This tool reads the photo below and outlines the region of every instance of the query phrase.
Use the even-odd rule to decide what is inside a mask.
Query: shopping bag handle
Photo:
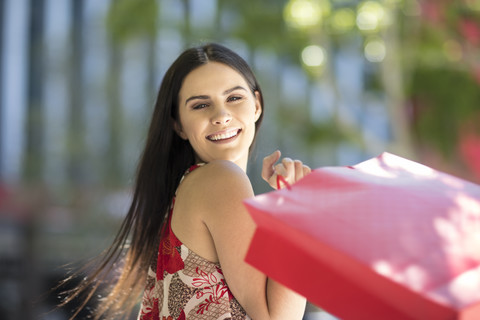
[[[288,190],[291,190],[291,186],[282,175],[277,175],[277,190],[281,189],[280,182],[281,182],[286,186]]]

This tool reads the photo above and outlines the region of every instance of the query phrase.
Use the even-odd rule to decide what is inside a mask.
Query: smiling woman
[[[209,44],[201,47],[189,49],[182,53],[168,70],[160,87],[145,148],[139,165],[132,204],[116,238],[96,269],[77,289],[66,296],[65,304],[84,292],[88,293],[86,303],[101,284],[106,283],[112,286],[93,316],[98,319],[106,315],[115,319],[128,317],[144,291],[138,319],[302,319],[305,306],[305,299],[256,270],[245,262],[244,258],[256,226],[241,202],[254,194],[246,173],[249,153],[263,116],[262,92],[250,68],[240,56],[221,45]],[[277,175],[282,175],[290,183],[295,183],[311,170],[300,162],[285,158],[279,164],[280,152],[276,151],[264,159],[262,177],[274,187]],[[119,279],[112,279],[108,276],[125,253]]]
[[[180,103],[179,108],[180,121],[176,121],[176,131],[184,139],[189,141],[195,151],[197,161],[209,162],[213,160],[230,160],[246,171],[249,149],[255,135],[255,124],[262,114],[262,109],[259,90],[250,90],[246,81],[240,73],[225,64],[217,62],[210,62],[195,69],[185,78],[179,94]]]

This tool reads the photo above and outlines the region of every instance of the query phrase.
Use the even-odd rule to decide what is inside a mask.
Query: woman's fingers
[[[304,176],[303,164],[302,161],[298,160],[295,160],[294,163],[295,170],[294,168],[295,176],[295,181],[297,181],[303,178]]]
[[[288,158],[284,158],[283,160],[282,158],[281,165],[283,166],[284,170],[282,176],[288,181],[286,182],[292,183],[296,181],[292,180],[295,178],[295,167],[294,162],[292,159]]]
[[[311,172],[311,169],[307,166],[303,165],[302,161],[298,160],[293,160],[287,157],[282,159],[280,163],[274,164],[281,158],[281,154],[278,150],[265,157],[263,161],[262,174],[262,178],[274,188],[278,187],[277,186],[277,176],[280,175],[290,184],[293,184]]]
[[[267,156],[263,159],[262,176],[262,177],[265,181],[269,182],[275,172],[274,164],[280,159],[281,153],[278,149],[271,154]]]
[[[304,164],[302,168],[303,172],[303,176],[305,176],[309,174],[310,172],[311,174],[311,168],[305,165]]]

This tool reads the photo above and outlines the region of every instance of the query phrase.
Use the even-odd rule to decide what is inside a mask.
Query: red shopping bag
[[[311,302],[342,319],[480,319],[480,186],[454,177],[391,154],[385,154],[352,167],[330,167],[317,169],[289,189],[278,190],[244,201],[256,223],[257,228],[245,260],[269,276],[303,295]]]

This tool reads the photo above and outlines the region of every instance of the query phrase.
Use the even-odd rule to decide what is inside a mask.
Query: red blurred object
[[[480,181],[480,137],[470,134],[472,135],[467,135],[463,137],[460,142],[460,150],[464,160],[478,181]]]
[[[474,45],[476,45],[480,44],[480,27],[475,21],[466,19],[464,19],[460,21],[460,31],[467,41]]]
[[[476,68],[474,65],[473,70],[473,76],[475,81],[480,85],[480,66],[476,66]]]
[[[444,13],[445,9],[444,8],[444,4],[441,3],[441,1],[423,1],[422,3],[421,1],[422,14],[427,20],[435,24],[437,24],[441,23],[445,20]]]
[[[289,189],[278,190],[244,201],[258,226],[251,243],[246,261],[274,279],[305,296],[310,301],[341,319],[480,319],[480,186],[385,152],[380,156],[351,167],[329,167],[317,169]]]

